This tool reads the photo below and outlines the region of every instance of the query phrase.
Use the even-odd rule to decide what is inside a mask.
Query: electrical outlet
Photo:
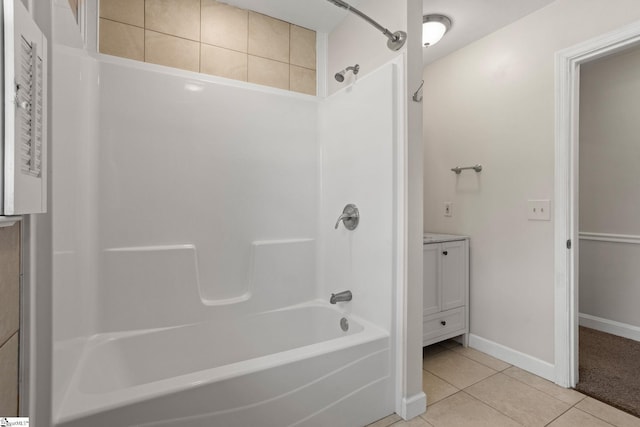
[[[551,219],[550,200],[546,199],[547,200],[528,200],[528,212],[527,216],[528,220],[533,221],[550,221]]]
[[[452,217],[452,202],[445,202],[444,205],[444,216],[447,217]]]

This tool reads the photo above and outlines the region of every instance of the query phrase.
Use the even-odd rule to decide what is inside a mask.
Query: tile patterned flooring
[[[424,348],[423,371],[423,387],[428,399],[427,412],[409,421],[403,421],[396,413],[367,426],[369,427],[536,427],[640,427],[640,419],[572,390],[562,388],[546,380],[473,349],[463,347],[455,341],[450,340]]]

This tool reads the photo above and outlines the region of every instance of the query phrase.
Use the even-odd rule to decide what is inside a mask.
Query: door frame
[[[556,201],[554,242],[555,254],[555,382],[563,387],[574,387],[578,380],[578,241],[579,236],[578,219],[579,200],[578,196],[579,162],[579,107],[580,65],[622,51],[640,43],[640,20],[621,28],[558,52],[555,56],[555,167],[554,189]],[[571,249],[567,249],[567,241],[571,241]]]

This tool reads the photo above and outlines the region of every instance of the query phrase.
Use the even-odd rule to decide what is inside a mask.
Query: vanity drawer
[[[458,307],[460,308],[453,309],[423,317],[423,343],[439,336],[444,335],[459,330],[465,330],[465,325],[466,307]]]

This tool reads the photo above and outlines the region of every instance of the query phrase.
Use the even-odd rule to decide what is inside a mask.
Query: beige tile
[[[100,18],[99,41],[99,49],[100,53],[142,61],[144,61],[144,30],[141,28],[108,20]]]
[[[570,405],[560,401],[534,388],[501,373],[499,373],[475,384],[464,391],[494,408],[513,419],[526,426],[544,426],[569,409]]]
[[[459,392],[431,406],[428,406],[426,413],[420,416],[436,427],[518,427],[520,424],[494,409],[463,392]]]
[[[589,397],[587,397],[577,404],[575,407],[617,427],[640,427],[640,419],[622,411]]]
[[[147,30],[145,33],[145,61],[148,62],[182,69],[199,72],[199,59],[200,43]]]
[[[314,70],[316,69],[316,32],[305,28],[294,25],[291,25],[290,34],[290,62],[291,64]]]
[[[250,55],[252,55],[288,63],[289,61],[289,41],[290,33],[289,28],[290,24],[288,23],[265,15],[250,11],[249,14],[249,28],[248,51]]]
[[[586,397],[582,394],[572,389],[566,389],[555,384],[549,381],[516,367],[511,367],[502,372],[505,374],[515,379],[531,386],[553,397],[569,404],[573,405]]]
[[[145,11],[144,0],[100,0],[100,17],[103,18],[140,27],[144,27],[144,9]]]
[[[316,71],[292,65],[290,67],[290,90],[316,96]]]
[[[284,63],[249,55],[248,60],[248,82],[289,90],[289,65]]]
[[[400,416],[395,413],[393,414],[388,416],[373,423],[368,425],[367,427],[388,427],[397,422],[403,420]]]
[[[218,2],[214,0],[202,0],[201,35],[201,42],[241,52],[247,52],[248,44],[248,11]]]
[[[145,7],[145,27],[147,29],[196,41],[200,41],[200,0],[146,0]]]
[[[20,281],[19,277],[20,271],[20,224],[18,223],[10,227],[0,227],[0,345],[4,344],[19,328],[20,306],[20,291],[19,287]]]
[[[460,390],[438,377],[427,371],[423,371],[422,386],[427,398],[427,405],[431,405],[445,398],[458,392]]]
[[[611,427],[612,425],[584,412],[574,408],[571,409],[559,417],[547,426],[552,427],[577,427],[575,426],[584,427]]]
[[[242,81],[247,81],[248,56],[247,54],[227,49],[201,44],[201,72],[204,73]]]
[[[19,340],[17,332],[8,340],[4,346],[0,347],[0,414],[3,416],[18,416],[18,344]]]
[[[505,362],[488,355],[477,350],[467,347],[458,346],[453,348],[452,350],[464,356],[482,364],[493,369],[497,371],[502,371],[512,366]]]
[[[432,425],[422,418],[420,417],[416,417],[412,419],[407,421],[402,420],[394,424],[393,423],[393,427],[433,427]]]
[[[424,363],[424,369],[432,373],[458,388],[462,389],[475,383],[496,373],[496,371],[481,364],[451,351],[441,353],[437,354],[427,359]]]

